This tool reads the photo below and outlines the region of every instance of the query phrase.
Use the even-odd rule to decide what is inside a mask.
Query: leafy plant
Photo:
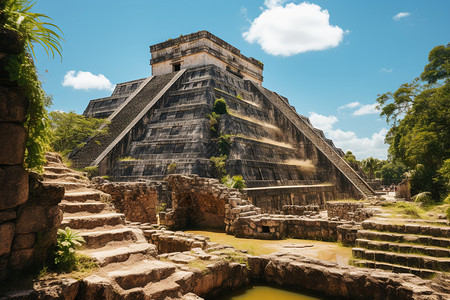
[[[241,191],[247,187],[244,180],[242,175],[236,175],[232,177],[228,175],[221,177],[221,182],[228,187],[237,189]]]
[[[177,164],[175,163],[170,163],[167,167],[167,173],[170,174],[175,174],[177,168]]]
[[[207,118],[209,118],[210,129],[212,138],[215,138],[219,136],[219,130],[218,126],[219,126],[220,115],[219,115],[214,112],[211,112],[213,113],[207,115]]]
[[[55,265],[59,268],[64,271],[72,271],[77,262],[75,254],[75,250],[82,245],[85,241],[79,234],[79,232],[73,230],[68,227],[64,229],[59,229],[57,233],[57,247],[55,255]]]
[[[45,162],[44,156],[50,142],[49,121],[46,108],[51,105],[51,97],[47,96],[41,87],[41,83],[38,78],[36,68],[30,56],[34,56],[34,46],[36,43],[42,46],[49,56],[50,52],[54,58],[56,51],[61,57],[61,47],[60,43],[61,37],[57,32],[60,29],[55,25],[41,19],[51,19],[45,15],[31,12],[30,11],[34,4],[27,0],[7,0],[0,3],[1,18],[4,28],[11,30],[17,33],[23,45],[23,51],[19,54],[13,54],[9,56],[9,60],[6,67],[11,81],[16,81],[19,86],[23,89],[25,95],[28,100],[28,108],[26,116],[25,127],[28,133],[26,144],[25,159],[25,167],[42,172],[42,167]]]
[[[211,157],[210,159],[212,166],[212,176],[216,178],[221,178],[225,176],[226,175],[226,171],[225,167],[226,165],[227,155],[221,155],[217,157]]]
[[[228,114],[228,107],[225,100],[222,98],[220,98],[215,100],[213,111],[218,114],[220,115],[224,114]]]
[[[219,149],[220,154],[228,156],[230,151],[231,145],[231,139],[232,135],[220,135],[217,140],[217,144]]]
[[[98,175],[98,166],[90,166],[86,167],[81,170],[82,172],[86,172],[87,173],[87,177],[90,179]]]
[[[130,156],[123,156],[125,157],[118,158],[117,161],[136,161],[137,159]]]

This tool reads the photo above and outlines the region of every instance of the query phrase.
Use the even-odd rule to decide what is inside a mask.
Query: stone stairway
[[[360,192],[365,197],[370,197],[375,196],[375,192],[373,190],[348,164],[322,137],[318,134],[316,130],[294,111],[292,107],[288,104],[277,94],[261,87],[254,85],[257,89],[271,101],[277,108],[281,110],[292,123],[301,130],[301,131],[330,161],[337,168],[341,171],[344,175]]]
[[[194,274],[180,270],[172,263],[157,260],[157,250],[155,245],[148,243],[141,230],[126,224],[124,214],[116,213],[110,203],[111,199],[110,195],[91,188],[89,181],[82,172],[78,172],[64,166],[59,155],[55,154],[46,155],[47,162],[43,176],[45,182],[50,182],[66,187],[67,191],[60,207],[64,214],[61,228],[69,227],[80,232],[86,242],[83,249],[78,252],[92,257],[100,268],[92,275],[83,280],[84,288],[80,290],[79,296],[83,299],[97,299],[101,298],[122,299],[163,299],[168,298],[181,299],[186,292],[184,285],[189,282],[188,278]]]
[[[442,272],[450,272],[450,227],[445,225],[441,226],[432,225],[422,222],[412,223],[408,219],[409,223],[403,224],[400,222],[394,223],[384,220],[375,220],[362,221],[362,229],[357,232],[356,247],[352,250],[354,258],[354,264],[358,266],[379,269],[389,270],[398,273],[411,273],[423,277],[431,277]]]

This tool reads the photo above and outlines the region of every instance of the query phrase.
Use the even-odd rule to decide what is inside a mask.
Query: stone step
[[[59,208],[65,213],[71,214],[72,213],[88,212],[89,213],[99,213],[108,208],[110,207],[105,203],[101,202],[70,202],[64,201],[59,204]]]
[[[371,261],[365,260],[361,260],[355,259],[352,264],[355,266],[366,268],[379,269],[384,270],[391,271],[395,273],[410,273],[423,278],[431,278],[435,276],[435,274],[439,274],[440,272],[433,270],[426,269],[412,268],[400,265],[392,264],[381,262]]]
[[[394,252],[406,253],[426,255],[436,257],[450,257],[450,249],[446,248],[434,247],[429,247],[421,245],[416,245],[400,243],[387,242],[383,242],[364,239],[356,239],[356,246],[360,248],[366,248],[364,249],[374,250]]]
[[[51,163],[62,164],[62,159],[60,155],[56,153],[46,153],[45,156],[44,156],[47,163]]]
[[[259,214],[255,211],[245,211],[247,212],[243,212],[239,213],[239,217],[246,217],[253,216]]]
[[[106,214],[100,214],[81,216],[73,216],[73,217],[65,215],[62,222],[60,226],[62,228],[69,227],[73,229],[91,229],[108,225],[110,226],[114,226],[122,224],[125,224],[125,218],[124,214],[118,213],[110,213]]]
[[[98,249],[80,251],[80,252],[88,255],[95,259],[98,265],[101,267],[108,265],[108,264],[122,262],[127,260],[133,255],[141,254],[145,256],[157,257],[157,250],[155,245],[147,243],[135,243],[127,246],[117,247],[106,247]]]
[[[44,182],[49,183],[56,185],[62,186],[64,187],[66,192],[68,191],[72,191],[82,189],[86,189],[88,185],[87,183],[81,182],[71,182],[65,181],[51,180],[47,180]]]
[[[357,234],[357,238],[364,239],[382,241],[386,241],[398,243],[419,244],[446,248],[450,248],[450,239],[444,238],[439,238],[430,236],[410,235],[401,234],[393,233],[389,233],[367,230],[358,230]]]
[[[105,202],[109,202],[111,201],[111,197],[110,195],[100,191],[96,190],[86,190],[84,191],[80,191],[72,192],[70,191],[65,193],[64,200],[76,202],[85,202],[89,200],[93,200]]]
[[[369,250],[361,248],[353,248],[352,253],[354,257],[366,260],[380,262],[385,262],[391,264],[401,265],[413,268],[418,268],[427,269],[446,272],[450,271],[450,258],[437,258],[428,256],[409,254]]]
[[[144,289],[145,296],[151,299],[182,299],[181,295],[190,290],[193,282],[194,276],[193,272],[178,270],[172,274],[168,277],[160,281],[148,284]]]
[[[135,242],[136,238],[135,234],[132,229],[128,228],[114,228],[116,229],[93,231],[84,231],[79,234],[84,238],[86,242],[84,245],[87,249],[99,248],[103,247],[109,243],[114,242]]]
[[[122,289],[127,290],[138,287],[142,288],[146,286],[150,283],[154,283],[164,279],[168,277],[175,272],[176,268],[174,264],[157,260],[148,260],[146,259],[133,264],[121,267],[118,264],[118,268],[108,273],[107,276],[113,279]]]
[[[68,168],[64,166],[44,166],[44,171],[46,172],[50,172],[59,174],[72,173],[76,173],[80,175],[82,175],[82,173],[81,172],[77,172],[72,169]]]
[[[427,235],[431,236],[438,237],[450,238],[450,226],[436,226],[430,225],[408,224],[397,224],[381,222],[378,222],[370,220],[366,220],[362,222],[362,227],[367,230],[375,230],[385,232],[390,232],[406,234],[421,235]]]
[[[49,173],[47,172],[43,174],[42,175],[45,181],[46,180],[60,180],[64,179],[68,181],[72,181],[87,182],[87,178],[81,174],[75,173],[66,173],[62,174],[54,173]]]

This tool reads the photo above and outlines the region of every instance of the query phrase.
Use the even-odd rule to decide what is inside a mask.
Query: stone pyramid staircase
[[[316,129],[302,117],[296,113],[294,109],[276,93],[261,87],[255,85],[253,86],[257,89],[278,108],[282,111],[289,120],[314,144],[329,160],[355,187],[365,198],[376,196],[375,192],[356,172],[318,133]]]
[[[69,227],[80,232],[86,243],[80,252],[93,258],[100,268],[95,274],[83,279],[84,287],[80,291],[81,299],[98,299],[102,298],[115,299],[163,299],[168,298],[181,299],[188,288],[189,278],[193,276],[193,273],[180,270],[172,263],[160,261],[156,258],[157,254],[156,246],[147,242],[140,229],[126,225],[124,214],[115,212],[111,202],[111,196],[90,187],[90,182],[82,172],[78,172],[64,166],[58,154],[46,154],[47,163],[44,169],[44,181],[61,185],[66,188],[66,193],[60,207],[64,214],[61,228]]]
[[[450,227],[447,223],[440,226],[433,224],[434,225],[418,220],[402,220],[408,222],[391,222],[384,220],[371,219],[362,222],[362,229],[357,232],[356,246],[353,250],[354,264],[358,266],[379,269],[389,270],[398,273],[412,273],[421,277],[432,277],[437,274],[450,271]]]

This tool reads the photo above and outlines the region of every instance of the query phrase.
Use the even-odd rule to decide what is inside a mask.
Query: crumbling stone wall
[[[326,205],[328,213],[328,217],[333,219],[334,218],[338,218],[344,220],[353,220],[357,222],[361,222],[373,216],[373,212],[369,209],[364,207],[364,203],[356,202],[328,202]]]
[[[127,220],[134,222],[151,223],[157,223],[158,195],[158,191],[156,184],[152,184],[144,182],[125,182],[117,183],[105,182],[96,184],[95,187],[100,190],[111,195],[114,204],[117,210],[118,210],[124,214]]]
[[[166,179],[172,192],[172,210],[167,211],[164,215],[164,224],[175,229],[180,229],[189,226],[217,227],[221,228],[225,227],[225,206],[230,198],[236,197],[238,195],[243,196],[237,190],[229,188],[219,183],[218,179],[203,178],[196,175],[192,176],[178,175],[169,175]]]
[[[284,205],[296,205],[300,206],[311,205],[316,205],[323,209],[325,208],[325,202],[336,199],[336,187],[332,185],[304,185],[306,186],[278,187],[250,188],[246,190],[248,198],[252,204],[262,209],[262,212],[267,213],[280,213]]]
[[[313,215],[317,215],[320,211],[320,210],[319,206],[315,205],[308,205],[304,206],[296,205],[286,205],[282,207],[282,210],[285,215],[306,215],[308,216]]]
[[[11,55],[18,54],[24,49],[21,42],[15,32],[0,28],[0,280],[4,279],[13,272],[26,272],[32,267],[41,265],[47,258],[49,251],[56,242],[56,233],[62,219],[62,214],[57,205],[64,196],[64,188],[44,185],[36,174],[30,177],[23,166],[26,137],[26,131],[23,125],[26,114],[28,101],[25,97],[23,91],[16,81],[11,81],[6,66]]]

